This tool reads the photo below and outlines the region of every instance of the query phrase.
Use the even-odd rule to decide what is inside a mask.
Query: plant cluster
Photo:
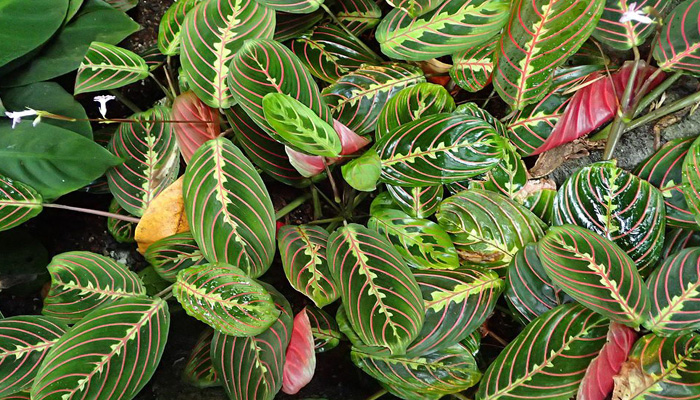
[[[0,231],[13,229],[48,208],[73,208],[53,201],[76,190],[113,194],[110,211],[72,209],[108,216],[109,231],[121,242],[134,242],[150,265],[147,276],[103,255],[80,250],[55,255],[47,267],[51,281],[40,314],[0,318],[0,399],[133,399],[153,376],[168,340],[171,308],[178,307],[207,325],[185,365],[184,379],[197,387],[222,386],[231,399],[273,399],[280,390],[294,395],[313,378],[316,352],[330,351],[347,340],[352,362],[394,396],[407,400],[472,397],[476,399],[700,399],[700,189],[700,137],[682,137],[666,144],[632,171],[622,170],[612,158],[619,138],[629,130],[698,103],[700,92],[664,105],[663,93],[682,77],[700,74],[700,0],[386,0],[177,0],[161,20],[157,46],[140,55],[116,45],[139,27],[125,14],[138,0],[0,0],[0,110],[6,118],[0,119]],[[575,172],[560,186],[527,168],[528,157],[564,158],[563,148],[596,131],[595,139],[605,144],[603,159]],[[495,309],[522,326],[495,358],[483,353],[481,342]],[[163,91],[162,100],[142,112],[115,89],[153,79]],[[269,269],[283,271],[291,286],[309,299],[309,305],[298,312],[265,277]],[[268,188],[287,184],[302,195],[276,212]],[[276,222],[308,202],[314,218],[301,226]],[[89,118],[80,102],[92,92],[102,118]],[[109,119],[111,101],[134,108],[134,115]],[[67,80],[74,84],[72,94],[60,85]]]

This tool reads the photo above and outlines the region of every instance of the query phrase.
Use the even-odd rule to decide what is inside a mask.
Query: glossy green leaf
[[[661,192],[649,183],[617,167],[614,161],[594,163],[579,170],[569,177],[559,189],[554,201],[554,225],[573,224],[587,228],[611,240],[631,257],[642,275],[647,275],[660,256],[664,238],[666,214]]]
[[[666,207],[666,226],[673,227],[700,230],[693,215],[688,206],[683,193],[683,161],[696,138],[692,137],[675,139],[667,143],[654,154],[638,165],[634,172],[637,176],[648,181],[660,190]]]
[[[285,274],[291,285],[298,291],[310,298],[319,308],[334,302],[340,295],[336,288],[335,283],[330,273],[326,256],[326,248],[328,240],[328,232],[320,226],[306,225],[285,225],[278,230],[277,235],[279,250]]]
[[[149,246],[144,254],[145,259],[152,265],[157,273],[165,280],[171,282],[175,282],[179,272],[192,266],[203,264],[207,262],[193,237],[191,232],[183,232],[160,239]]]
[[[114,218],[107,218],[107,228],[109,232],[116,241],[120,243],[132,243],[135,241],[134,236],[136,225],[136,223]],[[123,208],[119,205],[115,198],[110,202],[109,211],[111,213],[126,216],[130,216],[130,214]]]
[[[178,0],[170,6],[161,19],[159,26],[157,46],[161,53],[167,56],[173,56],[178,55],[180,51],[182,28],[183,23],[188,12],[198,3],[203,0]]]
[[[0,320],[0,377],[0,398],[6,399],[6,396],[20,391],[29,389],[39,366],[50,349],[60,338],[68,328],[66,324],[58,319],[41,316],[16,316]]]
[[[481,188],[499,193],[510,198],[515,199],[517,194],[522,190],[528,181],[529,175],[527,168],[514,146],[508,141],[504,141],[505,152],[503,160],[494,168],[489,171],[482,177],[478,177],[474,182],[480,185]]]
[[[75,94],[113,89],[128,85],[148,77],[149,70],[144,59],[133,52],[107,43],[93,42],[90,46],[78,69],[74,92]]]
[[[674,229],[667,231],[664,243],[664,247],[661,258],[663,260],[686,248],[693,247],[700,247],[700,231],[695,231],[679,229]]]
[[[427,218],[436,212],[439,205],[443,198],[444,189],[443,186],[412,187],[412,188],[389,185],[387,185],[387,190],[396,204],[403,211],[410,216],[416,218]]]
[[[331,10],[335,13],[337,19],[357,37],[364,32],[376,26],[381,21],[382,15],[382,11],[376,2],[372,0],[338,0],[331,6]]]
[[[373,214],[367,224],[368,228],[375,231],[393,245],[410,267],[421,269],[454,269],[459,267],[459,259],[457,253],[450,237],[438,224],[426,219],[413,218],[401,211],[395,210],[382,210]]]
[[[506,281],[507,285],[505,296],[511,308],[515,310],[520,321],[527,325],[536,318],[550,310],[566,302],[570,302],[571,298],[554,284],[546,273],[538,255],[536,244],[530,243],[518,251],[508,267]]]
[[[372,230],[357,224],[349,224],[330,235],[328,242],[327,253],[331,273],[341,294],[344,309],[348,316],[349,323],[364,343],[371,346],[379,346],[389,348],[392,354],[403,354],[408,346],[417,335],[422,327],[425,311],[418,284],[398,252],[394,249],[392,245]]]
[[[459,105],[454,112],[456,114],[463,114],[472,116],[476,117],[494,127],[497,133],[502,136],[506,136],[506,128],[504,124],[487,111],[479,107],[476,103],[472,102],[468,102]]]
[[[320,9],[310,14],[294,14],[277,11],[276,14],[276,24],[274,36],[274,40],[281,43],[301,36],[307,32],[326,16],[325,12]]]
[[[697,330],[700,326],[700,247],[683,249],[672,257],[665,260],[650,276],[647,281],[651,298],[651,315],[644,325],[648,329],[661,336],[668,336],[675,335],[683,331]]]
[[[362,135],[374,131],[382,109],[388,101],[400,91],[405,88],[416,84],[425,82],[425,78],[420,68],[406,64],[390,64],[379,66],[366,66],[344,76],[334,83],[323,90],[323,97],[332,110],[333,117],[358,134]]]
[[[275,252],[275,222],[273,205],[267,190],[260,176],[250,162],[235,145],[225,138],[218,138],[207,142],[196,151],[188,166],[184,176],[183,189],[185,209],[192,233],[205,258],[211,262],[224,262],[236,265],[252,277],[257,277],[263,274],[269,267]]]
[[[321,309],[307,305],[306,310],[311,326],[312,333],[314,338],[314,345],[316,353],[320,353],[328,351],[336,347],[343,338],[343,334],[340,331],[338,325],[334,319]]]
[[[47,316],[57,318],[68,323],[75,323],[102,305],[114,302],[124,298],[134,298],[143,297],[146,293],[145,288],[136,273],[129,270],[126,266],[111,259],[94,253],[83,251],[65,252],[54,256],[47,268],[51,276],[51,286],[43,304],[42,313]]]
[[[247,39],[271,39],[274,33],[275,19],[274,11],[253,0],[206,0],[197,4],[187,15],[182,25],[180,59],[185,74],[190,83],[190,87],[202,101],[212,108],[228,108],[235,103],[233,95],[227,84],[227,76],[235,67],[231,69],[231,60]]]
[[[455,53],[483,43],[499,33],[505,24],[509,14],[509,0],[446,0],[439,7],[428,13],[415,18],[403,9],[395,9],[387,14],[377,28],[376,37],[384,54],[392,58],[413,61],[421,61]]]
[[[376,151],[373,148],[368,150],[359,157],[351,160],[341,167],[343,178],[352,188],[359,191],[370,192],[375,191],[382,172],[382,163]]]
[[[447,90],[442,86],[430,83],[420,83],[403,89],[387,101],[380,113],[375,131],[375,138],[378,139],[388,134],[400,126],[418,119],[424,116],[432,115],[440,113],[449,113],[453,112],[456,106],[454,100]]]
[[[494,73],[494,86],[500,96],[512,109],[521,110],[528,104],[536,102],[546,95],[551,85],[554,71],[565,62],[568,57],[577,51],[593,32],[605,6],[605,0],[515,0],[512,5],[513,11],[500,43],[498,53],[498,65]]]
[[[538,252],[542,266],[553,283],[571,297],[588,308],[608,317],[612,320],[636,329],[648,318],[650,307],[649,291],[640,276],[632,259],[617,245],[592,231],[573,225],[564,225],[551,228],[538,244]]]
[[[289,95],[278,93],[269,93],[264,96],[262,103],[264,118],[275,133],[273,137],[287,145],[309,154],[327,157],[338,157],[342,148],[340,138],[331,125],[325,122],[310,109]]]
[[[210,328],[206,328],[200,335],[186,362],[183,373],[183,379],[188,383],[196,387],[201,388],[216,386],[220,386],[221,382],[212,361],[211,354],[211,345],[214,334],[214,330]]]
[[[479,381],[481,374],[472,355],[464,346],[458,344],[451,347],[417,357],[382,355],[363,352],[361,349],[353,348],[351,352],[351,358],[354,364],[366,373],[381,382],[415,393],[431,395],[441,395],[459,392],[471,387]]]
[[[664,19],[660,35],[652,46],[654,57],[662,70],[678,70],[693,74],[700,74],[700,63],[698,53],[700,49],[700,33],[696,22],[700,15],[700,3],[694,0],[684,0]]]
[[[0,231],[8,230],[19,225],[41,213],[42,209],[42,197],[32,188],[27,185],[4,176],[0,175]]]
[[[458,343],[477,330],[491,314],[501,293],[505,287],[505,283],[495,272],[477,267],[461,267],[455,270],[447,271],[427,270],[415,271],[414,275],[420,287],[425,304],[426,316],[422,331],[407,350],[407,354],[418,356],[452,346]]]
[[[495,36],[487,41],[456,53],[452,55],[453,64],[450,70],[450,76],[455,83],[462,88],[470,92],[476,92],[485,88],[491,81],[492,74],[496,64],[496,49],[499,43],[499,37]]]
[[[507,198],[494,192],[472,189],[457,194],[444,200],[440,206],[437,215],[437,221],[451,236],[461,258],[468,262],[486,265],[496,270],[501,276],[505,275],[505,266],[509,264],[519,249],[530,243],[535,242],[543,236],[544,224],[527,209]]]
[[[160,299],[132,298],[124,298],[96,309],[75,325],[52,347],[40,367],[31,390],[31,398],[38,400],[58,400],[66,398],[81,398],[103,400],[118,398],[128,400],[134,398],[150,379],[159,363],[167,341],[170,324],[170,317],[167,302]]]
[[[364,65],[375,65],[381,62],[374,54],[370,53],[362,46],[357,38],[349,35],[337,25],[331,24],[325,24],[316,27],[297,38],[291,43],[290,48],[299,58],[314,76],[325,81],[333,83],[345,75],[358,69]]]
[[[231,265],[223,264],[205,264],[190,267],[179,272],[172,292],[188,314],[209,325],[227,335],[244,337],[257,335],[271,326],[279,316],[279,311],[275,307],[272,297],[265,288],[248,276],[240,269]]]
[[[534,320],[505,348],[485,372],[476,395],[477,400],[507,398],[563,400],[568,399],[575,394],[589,364],[596,356],[606,342],[608,319],[577,304],[566,304],[553,309]]]
[[[493,168],[504,158],[505,141],[491,125],[473,116],[462,114],[434,114],[401,126],[378,140],[375,146],[382,162],[382,181],[389,184],[408,187],[429,186],[465,180],[486,172]]]
[[[107,171],[107,177],[110,191],[125,210],[136,216],[142,216],[154,198],[172,183],[177,178],[180,164],[180,156],[172,124],[167,122],[162,122],[170,119],[170,110],[162,107],[157,107],[144,112],[134,114],[131,118],[141,122],[121,123],[109,144],[109,151],[126,161],[124,163]]]
[[[535,215],[547,224],[552,224],[553,218],[553,208],[554,200],[557,194],[556,186],[545,180],[530,180],[520,192],[516,193],[514,199],[525,207],[532,211]]]
[[[646,39],[655,32],[656,26],[654,23],[648,24],[635,20],[624,22],[619,22],[625,12],[631,11],[631,5],[636,4],[635,10],[639,10],[644,14],[646,7],[653,7],[659,14],[663,14],[670,2],[666,0],[638,0],[634,1],[624,0],[607,0],[604,11],[592,35],[596,39],[601,42],[614,49],[622,51],[630,50],[634,46],[640,46],[644,44]]]
[[[683,191],[685,198],[690,210],[694,215],[697,224],[700,225],[700,137],[698,137],[691,146],[683,162],[683,173],[682,177],[683,187]]]
[[[669,338],[658,337],[652,334],[640,338],[633,348],[628,360],[623,366],[624,373],[617,377],[615,383],[615,390],[616,398],[625,399],[652,400],[692,399],[700,397],[700,376],[697,372],[700,368],[700,336],[692,334]]]

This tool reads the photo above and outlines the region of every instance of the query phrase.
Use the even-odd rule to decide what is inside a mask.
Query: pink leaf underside
[[[342,147],[341,155],[348,155],[353,154],[370,143],[368,138],[358,135],[352,130],[340,122],[334,119],[333,122],[333,127],[340,139]]]
[[[620,102],[633,67],[633,62],[627,62],[622,68],[608,76],[605,72],[592,73],[583,85],[589,84],[577,91],[573,96],[564,113],[559,119],[548,139],[532,154],[535,155],[573,141],[592,132],[611,120],[617,114]],[[639,71],[634,85],[633,94],[642,95],[637,93],[642,87],[646,79],[656,71],[655,67],[647,65],[642,62],[642,66]],[[653,89],[665,79],[665,74],[661,73],[649,86],[648,90]]]
[[[284,366],[282,391],[290,395],[296,394],[311,381],[316,367],[315,348],[311,325],[305,308],[294,318],[293,329],[290,342],[286,352],[286,358]]]
[[[219,136],[220,132],[219,119],[219,115],[217,111],[204,104],[193,92],[189,91],[178,96],[174,101],[172,108],[172,113],[174,121],[193,121],[183,123],[179,122],[173,123],[177,141],[185,162],[188,162],[196,150],[204,143]]]
[[[581,383],[577,396],[577,400],[605,400],[612,391],[614,386],[613,377],[618,374],[623,364],[627,359],[630,352],[638,336],[634,330],[624,325],[612,322],[607,337],[607,341],[597,357],[591,362]]]

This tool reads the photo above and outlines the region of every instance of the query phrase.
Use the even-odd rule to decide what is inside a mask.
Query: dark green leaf
[[[491,81],[492,74],[496,64],[496,51],[499,41],[499,37],[495,36],[490,40],[459,52],[452,55],[453,65],[449,72],[452,79],[457,85],[466,90],[472,92],[476,92],[486,87]]]
[[[107,218],[107,229],[115,240],[120,243],[132,243],[135,241],[134,236],[135,229],[137,224],[136,223],[114,218]],[[123,208],[119,205],[115,198],[110,202],[109,211],[111,213],[126,216],[130,216],[130,214]]]
[[[437,186],[417,187],[404,187],[387,185],[388,192],[396,204],[407,214],[415,218],[427,218],[436,212],[439,205],[443,198],[444,189],[442,185]]]
[[[336,321],[321,309],[311,306],[307,306],[306,309],[311,326],[312,333],[314,338],[315,350],[318,353],[326,352],[336,347],[344,337],[340,330]]]
[[[187,360],[183,373],[183,379],[188,383],[196,387],[201,388],[216,386],[221,386],[221,382],[212,361],[211,354],[211,345],[214,334],[214,330],[210,328],[206,328],[200,335]]]
[[[653,45],[653,55],[662,70],[679,70],[695,74],[700,73],[700,65],[698,54],[700,47],[700,32],[697,27],[697,20],[700,15],[700,3],[694,0],[684,0],[664,20],[660,35]]]
[[[686,156],[683,163],[683,175],[682,179],[683,183],[683,191],[687,204],[694,215],[697,224],[700,225],[700,136],[693,143]]]
[[[654,23],[648,24],[633,20],[621,24],[620,20],[626,12],[630,11],[632,3],[636,5],[635,10],[640,10],[644,14],[646,7],[652,7],[660,14],[664,14],[665,10],[671,2],[664,0],[637,0],[633,1],[623,0],[607,0],[605,9],[597,26],[592,36],[601,42],[614,49],[622,51],[630,50],[633,47],[638,47],[644,44],[646,39],[655,31],[656,27]]]
[[[150,245],[144,254],[145,259],[152,265],[157,273],[164,279],[170,282],[175,282],[177,275],[180,271],[190,267],[202,264],[207,262],[193,237],[191,232],[184,232],[163,238]]]
[[[4,176],[0,175],[0,231],[5,231],[17,226],[41,213],[42,209],[42,197],[32,188],[27,185]]]

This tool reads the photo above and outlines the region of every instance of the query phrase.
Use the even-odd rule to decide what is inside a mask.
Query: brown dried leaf
[[[533,167],[529,172],[532,178],[540,178],[548,175],[564,163],[565,161],[585,157],[589,155],[589,150],[604,148],[604,143],[593,142],[585,139],[576,139],[576,140],[554,148],[541,154]]]
[[[654,378],[650,375],[646,374],[642,368],[640,360],[631,359],[623,364],[619,374],[614,377],[614,390],[612,396],[612,400],[627,400],[631,399],[633,394],[638,393],[645,388],[651,386],[654,382]]]
[[[182,176],[157,196],[149,205],[137,226],[135,230],[135,239],[138,244],[138,250],[142,255],[150,245],[156,241],[172,235],[190,230],[184,208],[183,189],[183,177]]]

